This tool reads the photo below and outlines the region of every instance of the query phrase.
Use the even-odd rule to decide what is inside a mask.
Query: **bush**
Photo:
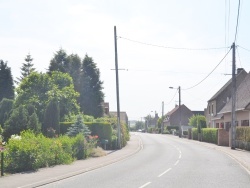
[[[194,140],[198,140],[198,129],[196,128],[192,128],[192,139]]]
[[[237,127],[236,130],[236,140],[239,140],[245,142],[250,142],[250,127]]]
[[[217,137],[218,131],[218,129],[216,128],[203,128],[201,132],[202,132],[202,141],[206,142],[211,143],[217,144],[218,140],[218,135]]]
[[[31,130],[21,132],[21,137],[12,137],[9,141],[6,146],[5,155],[5,168],[6,172],[14,173],[32,170],[36,170],[40,168],[45,167],[61,164],[68,164],[72,162],[76,159],[83,159],[92,155],[93,153],[93,143],[88,143],[83,135],[84,134],[79,134],[75,137],[61,136],[57,138],[46,138],[41,134],[35,135]]]

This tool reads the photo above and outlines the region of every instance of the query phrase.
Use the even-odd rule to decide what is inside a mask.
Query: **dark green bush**
[[[201,132],[202,134],[202,141],[205,142],[217,144],[218,140],[218,135],[217,137],[218,133],[218,128],[203,128]]]
[[[194,140],[198,140],[198,129],[196,128],[192,128],[192,139]]]

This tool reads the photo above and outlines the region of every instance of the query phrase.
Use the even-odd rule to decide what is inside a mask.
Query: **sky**
[[[211,0],[207,1],[193,0],[107,0],[57,0],[0,0],[0,59],[6,61],[12,72],[13,78],[20,77],[20,69],[28,53],[33,57],[34,68],[40,72],[46,72],[55,53],[61,48],[69,54],[78,54],[82,59],[87,54],[92,57],[100,71],[104,89],[105,102],[109,102],[110,111],[117,111],[116,91],[115,66],[114,33],[114,25],[117,30],[117,44],[119,76],[120,110],[127,113],[129,120],[140,120],[147,115],[162,114],[162,102],[164,102],[164,114],[173,109],[179,102],[179,97],[177,89],[180,85],[181,91],[181,103],[186,105],[192,111],[203,111],[209,99],[231,78],[232,68],[232,51],[228,52],[235,40],[237,46],[236,55],[236,68],[244,68],[248,73],[250,69],[250,27],[249,23],[250,13],[250,1],[241,0],[240,4],[237,34],[236,30],[239,0]],[[210,74],[217,65],[219,66]]]

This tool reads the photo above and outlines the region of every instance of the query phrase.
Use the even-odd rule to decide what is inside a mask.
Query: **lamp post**
[[[168,87],[171,89],[178,89],[179,95],[179,137],[181,138],[182,137],[181,124],[182,124],[181,121],[182,121],[181,118],[181,87],[179,86],[178,88]]]

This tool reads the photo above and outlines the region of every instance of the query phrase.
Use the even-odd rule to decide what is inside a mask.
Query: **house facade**
[[[189,118],[193,116],[194,115],[192,111],[183,104],[182,104],[180,108],[179,107],[178,105],[173,109],[165,115],[166,117],[164,121],[164,126],[179,126],[180,124],[180,109],[181,111],[181,125],[187,126],[189,122]]]
[[[232,102],[231,98],[232,90],[232,80],[230,79],[208,102],[207,107],[205,110],[205,114],[208,127],[215,128],[223,128],[229,130],[229,129],[231,125],[231,114]],[[241,125],[245,126],[245,125],[248,120],[248,127],[249,125],[249,118],[248,103],[250,103],[250,93],[249,91],[248,93],[248,88],[250,92],[250,75],[243,69],[237,69],[236,82],[236,118],[237,120],[236,125],[242,126]]]
[[[128,117],[126,112],[120,112],[120,121],[128,125]],[[109,114],[110,116],[114,116],[117,117],[117,112],[113,111],[110,111]]]

